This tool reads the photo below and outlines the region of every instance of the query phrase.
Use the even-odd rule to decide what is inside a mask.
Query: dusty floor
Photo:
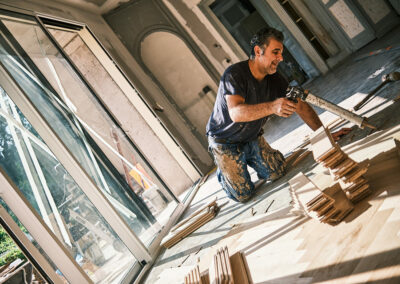
[[[211,175],[195,197],[190,208],[185,215],[186,216],[209,201],[217,196],[220,203],[228,202],[221,209],[217,217],[170,249],[162,251],[144,283],[176,283],[172,280],[166,279],[168,269],[173,268],[172,272],[176,275],[183,274],[204,255],[237,223],[252,216],[251,210],[255,215],[265,213],[266,209],[271,213],[277,214],[283,209],[289,206],[291,200],[289,194],[287,181],[300,171],[304,173],[310,172],[317,165],[310,154],[306,159],[290,170],[286,176],[275,182],[262,185],[258,190],[256,196],[246,203],[241,204],[228,200],[218,183],[215,174]],[[382,75],[395,71],[400,71],[400,27],[380,39],[376,40],[363,48],[323,76],[303,86],[309,89],[314,94],[349,109],[365,96],[369,92],[380,84]],[[394,99],[400,95],[400,81],[388,84],[378,92],[376,97],[358,112],[368,118],[368,122],[378,127],[378,131],[400,124],[400,100],[393,102]],[[311,132],[296,115],[288,119],[272,118],[267,124],[265,130],[265,137],[271,145],[286,154],[302,143],[304,136]],[[339,143],[343,146],[356,141],[372,133],[371,129],[360,129],[348,123],[346,126],[353,127],[352,131],[343,138]],[[393,46],[392,50],[362,59],[356,60],[360,55],[389,46]],[[319,109],[316,109],[325,124],[337,117]]]

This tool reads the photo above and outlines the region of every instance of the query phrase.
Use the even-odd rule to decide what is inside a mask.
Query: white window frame
[[[136,235],[118,213],[107,199],[102,191],[98,188],[90,177],[86,173],[80,164],[76,160],[60,138],[45,120],[23,91],[20,88],[0,62],[0,81],[3,88],[11,99],[17,106],[42,138],[58,160],[64,167],[93,204],[101,213],[105,219],[123,242],[140,263],[145,263],[150,262],[152,258],[148,250]]]
[[[62,273],[67,280],[71,283],[92,283],[89,277],[75,261],[70,254],[44,222],[37,212],[32,207],[16,186],[8,178],[5,172],[0,167],[0,196],[5,202],[33,237]],[[33,245],[25,236],[24,244],[28,248],[30,252],[35,254],[35,259],[37,259],[43,270],[45,270],[48,276],[55,279],[51,272],[52,270],[48,263],[44,259]],[[7,220],[7,215],[2,211],[0,211],[2,218]],[[17,233],[20,229],[14,228],[12,232]],[[8,224],[13,225],[9,221]]]

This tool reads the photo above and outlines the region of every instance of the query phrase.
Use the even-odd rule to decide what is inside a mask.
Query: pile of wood
[[[348,157],[334,141],[329,131],[327,131],[323,126],[316,131],[311,139],[311,141],[314,159],[328,169],[335,180],[338,180],[340,185],[348,198],[353,202],[359,201],[370,193],[368,181],[364,176],[368,169],[369,164],[368,160],[358,163]]]
[[[290,180],[289,179],[290,191],[292,197],[294,210],[295,209],[302,212],[310,217],[322,222],[331,223],[338,223],[348,214],[353,210],[353,207],[344,194],[340,189],[340,186],[337,184],[322,191],[308,178],[301,172],[300,173]]]
[[[237,252],[230,256],[226,245],[224,248],[220,248],[214,255],[209,269],[201,274],[198,266],[191,270],[188,275],[185,276],[184,283],[187,284],[235,284],[247,284],[251,283],[247,267],[242,252]]]
[[[187,218],[180,222],[172,228],[169,234],[162,240],[161,245],[168,249],[196,230],[202,226],[215,217],[218,212],[220,208],[217,203],[215,198],[215,200],[211,202],[202,208],[192,214]]]
[[[229,257],[228,249],[226,246],[225,248],[218,250],[216,254],[214,255],[212,263],[209,269],[209,273],[210,281],[211,283],[222,284],[233,284],[234,282],[233,276],[232,269]]]

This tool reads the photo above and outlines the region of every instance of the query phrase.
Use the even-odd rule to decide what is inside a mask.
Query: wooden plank
[[[167,248],[171,247],[190,234],[209,221],[213,218],[214,218],[218,210],[218,206],[211,206],[213,207],[207,209],[207,212],[201,214],[194,218],[189,222],[180,228],[176,233],[172,235],[168,235],[167,237],[163,239],[162,245]]]
[[[286,163],[289,164],[290,164],[290,162],[299,156],[299,155],[305,151],[305,149],[299,149],[297,150],[292,153],[287,157],[285,159]]]
[[[235,283],[243,284],[247,284],[251,283],[249,281],[248,274],[241,252],[238,252],[230,256],[230,262],[232,266],[233,277]]]
[[[171,232],[173,232],[180,227],[185,224],[189,221],[194,217],[201,213],[202,213],[203,210],[217,204],[217,198],[216,198],[209,203],[204,206],[193,213],[188,217],[178,223],[179,224],[174,225],[170,231]]]
[[[308,151],[308,150],[304,152],[296,158],[296,159],[292,164],[292,166],[295,166],[308,156],[311,152],[312,151]]]
[[[321,193],[321,191],[302,173],[300,173],[290,180],[289,181],[290,186],[292,191],[295,195],[296,196],[298,201],[302,204],[303,208],[306,208],[305,204],[316,198],[318,198]]]
[[[232,267],[230,261],[229,255],[228,248],[229,247],[225,246],[224,251],[223,249],[226,265],[227,265],[228,279],[229,279],[228,283],[230,284],[234,284],[233,274],[232,271]]]
[[[333,167],[338,163],[347,158],[347,156],[344,152],[340,150],[339,152],[339,150],[324,160],[322,162],[323,166],[328,167]]]
[[[336,152],[337,148],[336,149],[336,144],[328,131],[322,126],[314,132],[310,139],[312,147],[313,154],[316,161],[321,161],[325,159],[335,152]]]
[[[359,165],[356,162],[352,161],[352,162],[348,164],[348,166],[341,169],[334,174],[337,179],[341,178],[348,173],[357,167]]]
[[[367,172],[369,164],[369,160],[367,160],[363,162],[358,164],[358,166],[349,173],[344,176],[343,179],[345,183],[351,183],[358,179],[360,177]]]

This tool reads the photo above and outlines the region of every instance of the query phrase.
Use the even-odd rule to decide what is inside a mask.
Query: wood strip
[[[365,184],[363,185],[355,191],[351,193],[352,192],[346,192],[346,194],[350,200],[359,200],[359,195],[366,193],[369,193],[369,184]],[[366,191],[368,192],[365,192]]]
[[[304,152],[296,158],[296,159],[292,164],[292,166],[295,166],[308,156],[308,155],[312,152],[308,150]]]
[[[324,195],[324,198],[319,201],[320,202],[315,203],[311,206],[310,206],[306,209],[309,211],[317,211],[319,207],[320,208],[324,206],[329,203],[329,201]]]
[[[318,162],[322,162],[338,151],[336,147],[332,148],[317,158],[314,159]]]
[[[342,163],[341,163],[337,165],[333,168],[332,167],[332,172],[335,174],[339,174],[340,172],[356,163],[352,159],[348,158],[344,160],[343,159]]]
[[[199,265],[196,265],[196,269],[195,267],[196,273],[196,277],[198,284],[203,284],[202,281],[202,279],[200,273]]]
[[[332,207],[329,211],[325,213],[325,214],[320,220],[321,222],[325,222],[329,220],[333,215],[334,217],[334,215],[339,213],[339,210],[335,209],[337,208]]]
[[[232,270],[233,274],[234,282],[238,284],[250,284],[249,279],[247,273],[248,273],[244,263],[243,257],[241,253],[242,252],[238,252],[230,256],[230,262],[232,266]]]
[[[292,153],[286,158],[285,159],[286,163],[288,164],[294,159],[298,157],[301,153],[305,151],[305,149],[299,149],[297,150]]]
[[[228,283],[230,284],[234,284],[233,273],[232,274],[232,269],[229,256],[228,248],[229,247],[225,246],[224,251],[224,255],[227,266],[228,275],[229,281]]]
[[[193,213],[188,217],[185,219],[179,222],[178,224],[174,225],[170,231],[171,232],[173,232],[180,227],[185,224],[189,221],[194,217],[201,213],[204,210],[208,207],[210,207],[214,205],[216,205],[217,199],[216,197],[214,200],[204,206]]]
[[[328,131],[322,126],[313,133],[312,137],[310,137],[310,142],[311,140],[313,154],[316,161],[321,161],[327,158],[332,154],[337,151],[335,141],[334,143],[333,139]]]
[[[321,201],[325,200],[325,196],[323,194],[319,194],[318,196],[311,200],[307,203],[305,204],[310,207],[314,205],[318,202],[323,202]]]
[[[197,219],[193,221],[184,229],[180,231],[175,235],[172,236],[167,240],[165,242],[163,241],[162,245],[167,248],[171,247],[188,235],[215,217],[217,209],[216,210],[217,206],[213,206],[215,207],[210,208],[209,207],[210,211],[206,213]]]
[[[352,161],[352,163],[347,167],[343,169],[342,169],[336,173],[335,172],[335,176],[338,178],[341,178],[348,173],[357,167],[359,165],[356,162]]]
[[[333,154],[329,157],[322,161],[323,166],[328,167],[332,167],[346,158],[347,158],[347,155],[343,152],[338,150],[337,152]]]
[[[215,268],[214,266],[215,270],[215,283],[217,284],[221,284],[219,280],[219,276],[220,274],[219,269],[220,271],[219,266],[219,262],[217,254],[215,256],[214,254]]]
[[[315,210],[319,218],[320,217],[324,215],[328,212],[331,207],[335,207],[332,205],[334,205],[334,201],[330,201],[332,202],[328,202],[328,203],[317,210]]]
[[[211,260],[211,264],[208,271],[209,271],[209,275],[208,279],[209,277],[209,282],[212,284],[216,283],[215,278],[215,268],[216,270],[215,265],[215,257],[213,256]]]
[[[358,190],[361,186],[365,185],[365,184],[369,181],[364,178],[361,178],[361,181],[359,183],[355,184],[352,186],[345,188],[344,190],[347,192],[353,193]]]

